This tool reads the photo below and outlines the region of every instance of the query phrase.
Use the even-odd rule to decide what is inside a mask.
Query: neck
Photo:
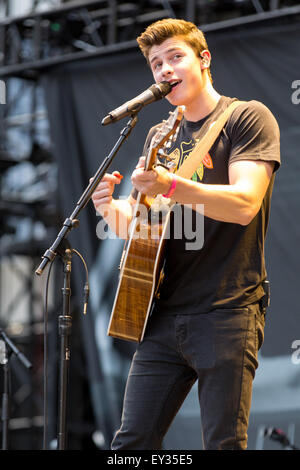
[[[218,103],[221,96],[213,87],[210,81],[203,89],[199,95],[198,99],[192,103],[186,106],[184,114],[185,118],[189,121],[196,122],[204,118],[214,110]]]

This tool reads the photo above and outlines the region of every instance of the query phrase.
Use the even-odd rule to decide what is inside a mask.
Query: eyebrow
[[[166,53],[169,53],[180,49],[180,48],[176,46],[177,47],[173,47],[167,50]],[[151,64],[156,60],[160,57],[159,56],[155,56],[150,60],[150,64]]]

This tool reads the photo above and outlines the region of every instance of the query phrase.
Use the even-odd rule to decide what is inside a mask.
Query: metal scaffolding
[[[14,76],[35,77],[40,69],[69,61],[78,60],[95,55],[107,54],[130,48],[137,47],[135,38],[153,21],[169,17],[183,18],[200,25],[215,23],[221,20],[228,20],[240,18],[250,15],[255,15],[261,20],[267,14],[277,15],[284,7],[295,5],[295,1],[265,0],[147,0],[134,1],[114,0],[93,0],[69,1],[44,9],[37,9],[43,1],[35,1],[33,10],[21,16],[8,16],[0,21],[0,76]]]

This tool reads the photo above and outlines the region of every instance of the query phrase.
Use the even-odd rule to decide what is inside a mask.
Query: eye
[[[181,55],[183,54],[177,53],[173,55],[172,59],[175,60],[179,59],[183,56]]]
[[[158,70],[161,66],[161,62],[155,62],[157,63],[153,64],[152,68],[154,69],[152,70]]]

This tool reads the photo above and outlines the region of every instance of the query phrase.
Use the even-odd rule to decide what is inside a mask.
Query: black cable
[[[44,312],[44,412],[43,410],[44,416],[43,443],[43,450],[47,450],[47,437],[48,415],[47,405],[48,397],[48,366],[47,368],[48,360],[48,296],[50,276],[51,271],[55,257],[51,262],[48,272],[47,277],[45,289]],[[81,260],[84,266],[86,274],[86,282],[84,288],[84,308],[83,313],[86,314],[87,307],[89,296],[89,281],[88,270],[87,265],[82,255],[75,249],[71,249],[72,253],[75,253]]]
[[[45,289],[44,312],[44,391],[43,389],[44,395],[44,417],[43,440],[43,450],[47,450],[47,435],[48,417],[47,402],[48,392],[47,394],[48,386],[48,372],[47,368],[48,358],[48,296],[50,276],[51,271],[55,257],[51,262],[48,272],[47,277]]]
[[[83,312],[85,316],[86,313],[89,296],[89,277],[87,265],[83,257],[76,249],[72,249],[72,252],[76,254],[81,260],[84,266],[86,274],[86,282],[84,288],[84,308]]]

